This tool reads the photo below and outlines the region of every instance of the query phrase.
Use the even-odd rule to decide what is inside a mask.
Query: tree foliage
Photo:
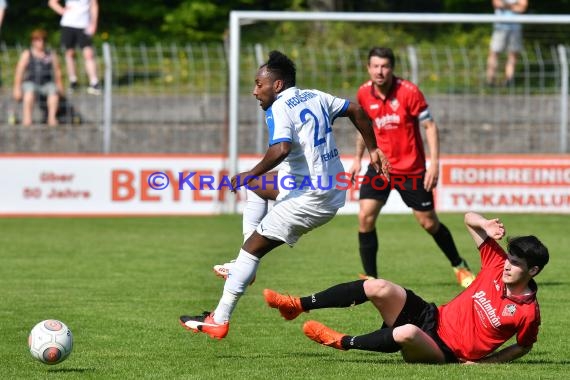
[[[208,41],[221,41],[228,26],[229,14],[231,10],[320,10],[354,12],[415,12],[492,13],[491,0],[363,0],[359,1],[337,0],[122,0],[115,5],[109,0],[99,0],[100,8],[100,19],[96,42],[107,40],[118,43],[153,43],[159,41],[177,42]],[[47,5],[47,0],[8,0],[9,5],[2,29],[1,39],[9,44],[27,44],[29,32],[36,27],[43,27],[51,33],[51,43],[57,43],[59,35],[59,17]],[[270,23],[264,23],[247,29],[268,39],[276,38],[291,39],[299,38],[300,26],[294,27],[282,24],[276,27]],[[570,8],[570,0],[547,1],[529,0],[529,14],[565,14]],[[373,33],[368,25],[358,26],[352,25],[350,33],[346,31],[345,26],[329,26],[327,31],[341,43],[350,43],[358,37],[367,37]],[[426,31],[420,31],[418,36],[432,38],[434,34],[441,34],[446,38],[447,29],[440,33],[437,28]],[[307,26],[303,36],[309,38],[318,31],[313,26]],[[295,30],[291,35],[284,35],[284,32]],[[391,30],[399,37],[398,30]],[[245,35],[245,39],[257,37]],[[326,43],[336,43],[332,39]]]
[[[128,42],[133,43],[144,42],[149,43],[166,40],[176,42],[201,41],[221,41],[228,24],[230,10],[272,10],[305,9],[299,0],[146,0],[122,0],[115,6],[109,1],[99,0],[100,10],[98,33],[95,37],[99,40],[109,40],[120,43]],[[28,42],[28,33],[36,27],[46,28],[52,35],[51,41],[56,43],[59,33],[59,15],[55,14],[47,5],[48,0],[8,0],[8,7],[2,29],[2,39],[9,44]]]

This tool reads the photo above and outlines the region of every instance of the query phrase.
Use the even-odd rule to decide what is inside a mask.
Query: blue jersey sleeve
[[[269,142],[268,145],[271,146],[285,141],[288,142],[293,142],[292,133],[292,125],[283,122],[289,119],[284,115],[280,115],[279,109],[275,110],[271,106],[266,112],[265,118],[268,129]],[[278,113],[274,116],[274,111]],[[275,123],[277,119],[280,123]]]

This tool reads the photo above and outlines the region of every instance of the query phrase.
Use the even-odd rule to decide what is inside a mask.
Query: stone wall
[[[474,153],[559,153],[560,103],[558,96],[474,95],[438,95],[429,97],[430,108],[440,128],[441,152],[445,154]],[[113,95],[113,119],[111,152],[120,153],[224,153],[227,145],[227,117],[224,96],[211,96],[151,95],[141,96]],[[0,151],[7,153],[79,152],[94,153],[101,152],[103,144],[102,118],[103,98],[85,95],[75,95],[69,100],[81,116],[82,125],[61,125],[53,129],[40,124],[27,128],[18,125],[0,124]],[[259,112],[257,101],[251,97],[241,97],[240,102],[239,153],[255,153]],[[352,154],[354,150],[354,138],[355,130],[346,119],[339,119],[334,127],[337,142],[343,154]],[[5,116],[13,106],[6,101],[2,107]],[[40,120],[40,114],[37,110],[36,119]]]

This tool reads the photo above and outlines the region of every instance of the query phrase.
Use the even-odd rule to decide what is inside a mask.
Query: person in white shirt
[[[256,196],[261,201],[270,199],[277,200],[269,212],[260,201],[257,215],[258,221],[251,222],[252,230],[246,234],[246,239],[229,271],[221,299],[213,312],[206,312],[197,316],[180,316],[180,323],[188,330],[207,333],[211,338],[222,339],[227,335],[231,315],[245,289],[254,279],[260,259],[266,254],[284,243],[293,246],[302,235],[330,221],[346,201],[346,179],[350,184],[350,177],[344,170],[332,131],[332,123],[338,117],[349,117],[362,136],[370,155],[370,161],[377,171],[387,173],[388,162],[377,146],[371,123],[359,105],[317,90],[303,90],[296,87],[296,68],[294,62],[281,52],[272,51],[267,62],[259,67],[255,80],[253,94],[264,111],[269,134],[269,147],[261,161],[250,170],[236,175],[231,180],[233,191],[245,186],[248,191],[248,203],[256,201],[249,196]],[[271,171],[279,165],[278,175]]]
[[[77,90],[78,86],[78,79],[75,61],[75,48],[78,46],[82,49],[86,72],[89,80],[89,85],[87,88],[87,92],[93,95],[99,95],[101,92],[101,87],[98,79],[94,48],[93,47],[93,37],[97,30],[99,9],[98,0],[65,0],[64,6],[61,5],[59,0],[49,0],[48,5],[58,14],[62,16],[60,21],[61,29],[61,43],[65,50],[65,58],[69,82],[70,90]]]

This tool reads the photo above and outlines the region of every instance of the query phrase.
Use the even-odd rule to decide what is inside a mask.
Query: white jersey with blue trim
[[[291,142],[291,151],[280,166],[280,186],[288,183],[282,176],[294,176],[295,189],[310,191],[314,190],[319,194],[335,188],[338,182],[339,175],[343,175],[344,169],[332,130],[333,121],[340,115],[344,114],[350,102],[318,90],[292,87],[282,92],[272,105],[266,112],[265,118],[269,131],[269,146],[285,141]]]

